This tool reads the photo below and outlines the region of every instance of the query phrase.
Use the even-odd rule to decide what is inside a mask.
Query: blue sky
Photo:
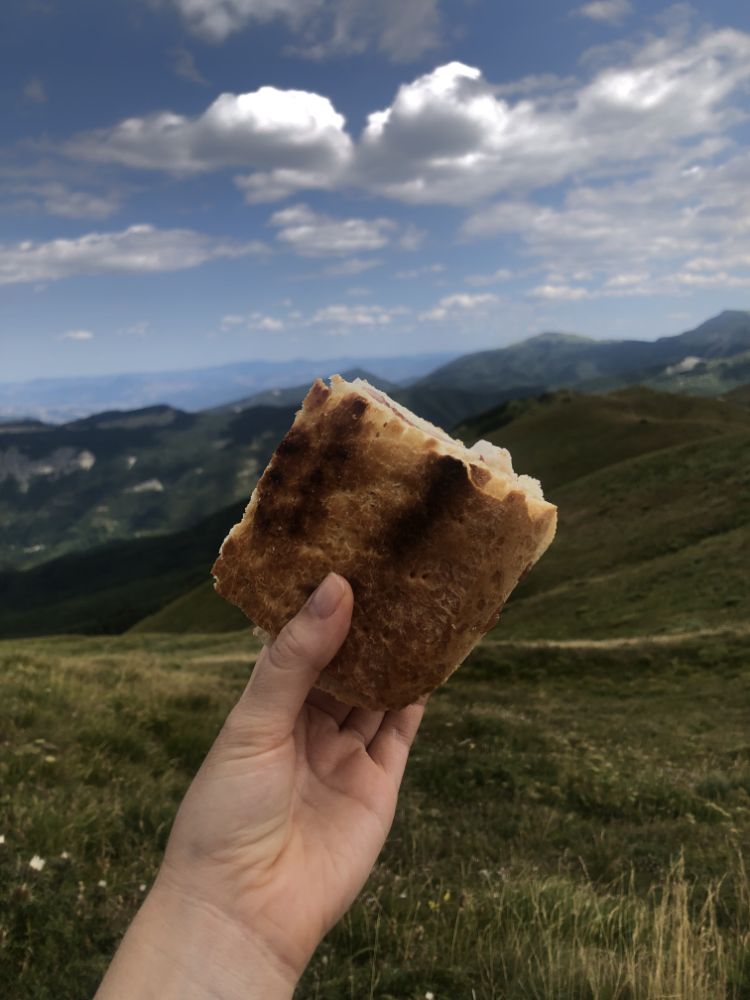
[[[571,330],[599,337],[653,337],[686,329],[719,310],[750,306],[750,10],[745,0],[673,5],[637,0],[493,0],[65,0],[4,0],[0,14],[0,379],[184,368],[251,359],[470,350],[503,345],[544,330]]]

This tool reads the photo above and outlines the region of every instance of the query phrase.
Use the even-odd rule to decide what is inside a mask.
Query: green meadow
[[[407,772],[395,825],[380,861],[354,908],[321,946],[296,994],[299,1000],[386,1000],[522,998],[616,1000],[750,998],[750,885],[746,867],[750,828],[750,634],[738,627],[720,632],[634,640],[522,642],[487,638],[453,679],[433,696]],[[0,847],[0,978],[14,1000],[77,1000],[92,994],[127,924],[152,882],[180,798],[251,670],[257,644],[247,631],[215,636],[146,635],[6,641],[0,644],[2,843]]]
[[[558,538],[506,606],[495,628],[456,675],[433,696],[409,765],[391,838],[359,901],[317,952],[296,995],[301,1000],[750,1000],[750,573],[750,412],[741,393],[728,400],[671,395],[636,386],[598,397],[564,391],[508,402],[461,425],[456,434],[469,443],[483,437],[510,448],[517,469],[538,476],[560,512]],[[218,544],[242,510],[238,504],[176,534],[125,541],[0,577],[0,633],[0,675],[0,983],[11,983],[10,1000],[75,1000],[90,996],[154,877],[179,800],[248,676],[258,648],[241,614],[216,597],[206,577]]]

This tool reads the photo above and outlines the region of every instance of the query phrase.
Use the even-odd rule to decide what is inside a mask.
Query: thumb
[[[257,661],[250,680],[234,712],[251,741],[261,748],[279,743],[291,734],[306,698],[321,672],[333,658],[345,639],[350,627],[353,602],[351,587],[345,579],[334,573],[329,573],[296,616],[286,624],[272,644],[264,648]]]

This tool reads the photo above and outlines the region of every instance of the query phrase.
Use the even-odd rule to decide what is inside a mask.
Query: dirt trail
[[[629,637],[600,639],[538,640],[505,640],[485,639],[481,645],[499,648],[535,648],[612,649],[634,646],[661,645],[675,645],[710,638],[721,637],[732,640],[750,637],[750,626],[733,626],[729,627],[676,632],[660,635],[644,635]]]

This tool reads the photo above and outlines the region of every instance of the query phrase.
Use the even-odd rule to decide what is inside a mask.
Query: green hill
[[[735,430],[750,429],[750,414],[742,407],[719,400],[686,397],[635,387],[606,395],[585,396],[565,390],[533,399],[512,401],[459,425],[454,433],[467,443],[483,438],[508,449],[512,455],[516,470],[539,478],[548,494],[558,485],[588,474],[601,467],[688,441],[708,438]]]
[[[707,628],[713,620],[738,620],[749,597],[744,566],[750,520],[750,412],[720,400],[676,396],[637,387],[605,396],[583,396],[567,392],[508,403],[459,426],[456,432],[469,443],[481,436],[510,447],[516,468],[541,478],[548,496],[559,506],[559,531],[553,546],[515,594],[502,616],[497,634],[521,637],[626,634],[657,628],[687,628],[693,621]],[[138,630],[159,631],[215,629],[221,617],[215,593],[206,587],[193,591],[184,605],[177,601],[139,626]]]
[[[207,580],[153,614],[140,621],[129,630],[132,633],[223,633],[249,628],[250,624],[241,611],[218,596],[215,591],[211,580]]]
[[[87,550],[115,540],[130,540],[178,531],[234,501],[248,496],[276,445],[293,420],[294,407],[259,406],[239,412],[189,414],[166,407],[153,407],[139,411],[106,413],[60,426],[38,424],[0,425],[0,568],[29,568],[68,553]]]
[[[681,628],[693,620],[708,628],[714,616],[731,621],[744,616],[748,597],[743,578],[750,510],[750,409],[721,399],[679,396],[637,387],[598,397],[562,392],[507,403],[457,428],[468,443],[481,436],[510,448],[517,469],[540,478],[550,499],[559,506],[559,533],[554,545],[516,593],[501,620],[500,632],[526,637],[638,632],[655,621],[663,628]],[[118,543],[50,562],[25,572],[0,574],[0,633],[7,636],[56,632],[119,632],[136,626],[138,631],[222,631],[245,627],[245,619],[214,595],[207,575],[222,539],[242,512],[244,500],[179,533]],[[695,581],[694,564],[701,580],[710,581],[711,599]]]
[[[725,398],[729,401],[737,404],[746,406],[750,405],[750,381],[733,389],[725,394]]]
[[[728,358],[750,351],[750,311],[726,311],[690,331],[676,336],[662,337],[655,341],[637,340],[597,340],[572,334],[544,333],[508,347],[463,356],[443,366],[415,383],[421,388],[449,387],[473,391],[492,390],[501,394],[511,392],[515,395],[548,389],[580,386],[594,392],[659,378],[664,382],[660,387],[676,391],[685,391],[678,378],[670,383],[666,373],[668,368],[678,366],[691,356],[700,360]]]
[[[209,579],[210,567],[229,528],[242,516],[243,502],[223,509],[189,529],[169,535],[112,543],[87,552],[68,555],[25,571],[0,572],[0,638],[64,633],[102,634],[123,632]]]

